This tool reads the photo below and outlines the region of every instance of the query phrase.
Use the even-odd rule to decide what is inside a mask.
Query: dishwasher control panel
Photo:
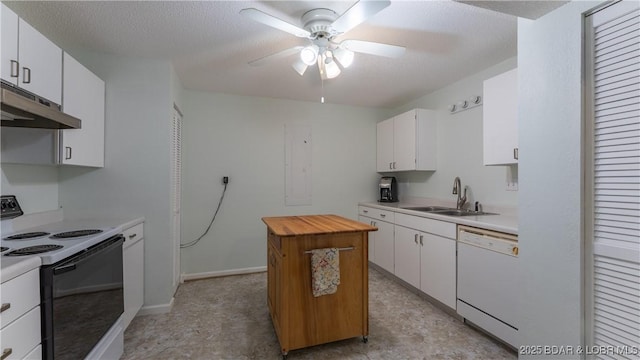
[[[458,241],[464,243],[500,253],[517,257],[519,252],[517,240],[517,237],[513,235],[498,233],[491,231],[473,228],[463,226],[459,226],[458,233]]]

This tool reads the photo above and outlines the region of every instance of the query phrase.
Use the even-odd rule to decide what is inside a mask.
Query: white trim
[[[136,316],[153,315],[169,313],[173,307],[175,298],[173,297],[172,296],[170,303],[166,304],[155,305],[149,306],[144,306],[140,309],[136,315]]]
[[[264,272],[268,271],[266,266],[259,266],[261,267],[256,267],[237,269],[217,271],[199,273],[191,274],[182,274],[181,279],[182,282],[187,281],[209,278],[221,277],[235,275],[247,274]]]

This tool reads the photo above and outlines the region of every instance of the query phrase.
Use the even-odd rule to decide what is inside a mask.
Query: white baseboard
[[[209,272],[190,274],[181,274],[181,282],[209,278],[221,277],[235,275],[247,274],[264,272],[268,269],[265,265],[260,267],[256,267],[239,269],[226,270]]]
[[[164,304],[148,306],[144,306],[140,309],[136,315],[137,316],[149,315],[162,314],[170,312],[174,304],[174,302],[175,298],[173,296],[169,304]]]

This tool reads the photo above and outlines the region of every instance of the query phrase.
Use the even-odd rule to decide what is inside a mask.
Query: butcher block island
[[[376,227],[335,215],[310,215],[306,216],[263,217],[263,221],[267,226],[268,305],[273,323],[281,348],[283,358],[292,350],[360,336],[366,343],[368,335],[368,231],[377,231]],[[335,292],[321,295],[315,292],[326,278],[322,278],[317,271],[320,263],[338,265],[334,268],[339,274],[339,284],[331,290]],[[314,269],[312,272],[312,257],[314,257]],[[329,273],[328,278],[338,273]]]

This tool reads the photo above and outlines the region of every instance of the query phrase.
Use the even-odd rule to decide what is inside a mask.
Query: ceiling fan
[[[400,57],[405,52],[405,47],[400,46],[360,40],[344,40],[336,43],[336,37],[345,33],[379,12],[391,4],[389,0],[382,1],[359,1],[340,16],[332,10],[324,8],[318,8],[310,10],[303,14],[301,18],[302,27],[294,25],[254,8],[241,9],[240,14],[253,20],[302,38],[307,38],[311,43],[306,46],[297,46],[248,62],[253,66],[261,66],[273,60],[283,58],[299,52],[299,59],[291,65],[302,77],[309,66],[317,64],[322,79],[329,79],[337,77],[341,71],[340,67],[347,68],[352,64],[355,52],[394,58]]]

